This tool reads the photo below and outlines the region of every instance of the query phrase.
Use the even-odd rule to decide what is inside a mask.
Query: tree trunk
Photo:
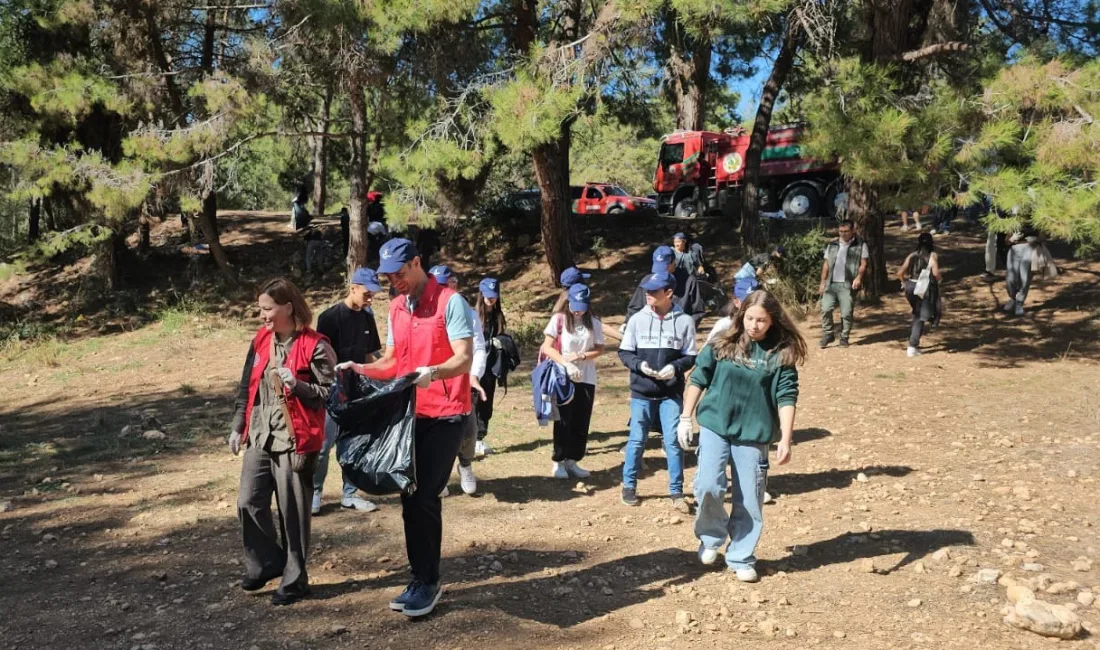
[[[28,226],[28,231],[27,238],[29,243],[33,243],[37,241],[40,235],[40,228],[42,201],[42,198],[32,198],[29,203]]]
[[[138,220],[138,225],[139,243],[138,247],[139,253],[144,254],[148,252],[151,246],[151,221],[147,204],[143,203],[140,209]]]
[[[854,181],[849,184],[849,216],[855,225],[858,236],[867,244],[869,251],[868,270],[864,277],[863,292],[870,297],[879,297],[884,291],[888,282],[884,246],[884,221],[876,208],[879,194],[877,188],[861,182]]]
[[[745,167],[741,195],[741,220],[740,229],[743,247],[746,253],[762,248],[764,243],[759,221],[759,183],[761,163],[775,102],[794,64],[794,59],[800,45],[802,32],[796,21],[789,19],[785,36],[771,73],[763,88],[744,162]]]
[[[351,146],[351,157],[349,163],[349,221],[350,227],[348,252],[346,260],[347,276],[351,277],[355,270],[367,264],[368,249],[367,242],[367,228],[368,224],[366,194],[367,190],[366,135],[367,131],[366,114],[366,105],[361,76],[354,72],[348,76],[348,98],[352,121]]]
[[[706,96],[710,80],[710,71],[712,55],[712,44],[709,32],[705,31],[698,35],[689,35],[679,22],[677,11],[668,10],[665,19],[665,35],[668,48],[667,77],[670,81],[676,108],[676,129],[695,131],[702,130],[705,124]]]
[[[224,249],[221,245],[217,222],[217,194],[214,181],[214,165],[213,161],[207,161],[203,166],[202,190],[201,194],[202,206],[199,220],[204,238],[209,247],[219,269],[228,282],[235,285],[238,279],[236,271],[230,262]]]
[[[312,137],[313,169],[313,191],[312,201],[316,215],[323,216],[325,212],[327,201],[327,146],[328,138],[323,136]],[[332,87],[326,88],[322,106],[322,111],[318,131],[323,134],[328,134],[330,126],[331,105],[333,92]]]
[[[572,210],[569,182],[569,159],[571,136],[571,125],[567,122],[562,123],[560,137],[555,141],[539,146],[532,152],[533,166],[541,194],[541,236],[547,262],[553,278],[558,278],[561,272],[575,263],[571,233]]]

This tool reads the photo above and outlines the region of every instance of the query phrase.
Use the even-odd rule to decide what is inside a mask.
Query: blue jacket
[[[540,426],[546,426],[549,422],[559,420],[557,407],[571,402],[574,396],[574,386],[560,366],[550,359],[545,359],[537,365],[532,374],[532,390],[533,404],[537,420]]]

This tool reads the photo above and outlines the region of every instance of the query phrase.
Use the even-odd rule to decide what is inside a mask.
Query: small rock
[[[679,524],[683,521],[681,517],[677,516],[673,516],[669,519],[669,523],[673,525]]]
[[[691,612],[684,610],[680,610],[676,612],[676,617],[675,619],[677,624],[682,626],[686,626],[694,620],[694,616]]]
[[[1037,563],[1023,563],[1021,567],[1023,571],[1034,572],[1041,572],[1045,569],[1044,565]]]
[[[1035,599],[1034,593],[1029,589],[1021,585],[1014,585],[1007,588],[1007,595],[1008,601],[1014,605],[1021,602],[1033,602]]]
[[[133,427],[130,425],[126,425],[120,430],[119,437],[125,437],[133,433]]]
[[[47,534],[42,535],[41,540],[44,542],[54,542],[58,540],[58,538],[55,534],[49,533],[45,533]]]
[[[907,606],[911,608],[919,608],[922,604],[922,599],[912,599],[907,602]]]
[[[995,584],[1001,576],[1001,571],[997,569],[985,568],[986,569],[981,569],[971,578],[971,582],[991,584]]]
[[[55,569],[59,566],[57,560],[49,559],[45,561],[44,565],[46,569]]]
[[[784,606],[788,606],[791,604],[789,600],[786,596],[781,596],[776,602],[777,605]]]
[[[12,511],[14,509],[13,502],[9,500],[0,502],[0,513],[4,513]]]
[[[502,572],[504,568],[502,563],[498,560],[492,562],[490,566],[490,570],[494,572]]]
[[[962,573],[962,568],[956,565],[951,567],[948,571],[948,576],[955,578],[960,577]]]
[[[842,631],[834,631],[833,633],[833,637],[837,639],[843,639],[846,637],[846,633]]]
[[[639,630],[644,629],[645,625],[643,620],[635,617],[630,620],[629,625],[632,629]]]
[[[1095,597],[1093,593],[1085,591],[1087,592],[1082,592],[1077,595],[1077,602],[1083,606],[1087,607],[1091,605],[1095,602]]]
[[[151,577],[155,580],[163,582],[163,581],[167,581],[168,575],[166,571],[161,570],[153,573]]]
[[[163,440],[167,438],[166,434],[158,430],[148,430],[143,433],[142,436],[145,440],[155,441],[153,440]]]
[[[758,623],[758,627],[765,635],[772,636],[779,631],[779,625],[774,619],[766,619]]]
[[[805,545],[794,545],[791,550],[792,554],[796,556],[804,556],[808,555],[809,551],[809,547]]]
[[[330,627],[329,634],[331,636],[338,636],[344,634],[348,632],[348,628],[346,626],[339,624],[335,624]]]
[[[926,572],[926,569],[922,561],[918,561],[913,564],[913,570],[915,573],[922,574]]]
[[[601,591],[605,596],[610,596],[614,595],[614,590],[609,587],[603,587]]]
[[[1076,582],[1056,582],[1047,587],[1045,590],[1048,594],[1057,595],[1067,593],[1071,591],[1076,591],[1079,586]]]
[[[1017,628],[1030,631],[1043,636],[1065,639],[1072,639],[1079,635],[1081,631],[1080,619],[1071,611],[1065,607],[1037,600],[1028,603],[1020,602],[1016,604],[1011,612],[1004,619],[1004,623]]]
[[[936,561],[944,561],[951,558],[949,549],[945,548],[941,548],[932,554],[932,559]]]
[[[859,472],[856,476],[856,481],[861,483],[865,483],[869,480],[866,474],[862,472]]]
[[[876,570],[875,564],[873,558],[866,558],[860,561],[859,568],[860,571],[866,573],[874,573]]]
[[[1012,494],[1018,499],[1023,501],[1027,501],[1031,500],[1031,494],[1029,488],[1021,486],[1017,486],[1012,489]]]
[[[1089,572],[1092,568],[1092,564],[1091,560],[1083,558],[1076,560],[1072,563],[1072,567],[1074,571],[1081,572]]]

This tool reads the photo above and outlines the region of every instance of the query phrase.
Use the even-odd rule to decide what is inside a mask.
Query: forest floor
[[[3,544],[0,635],[6,648],[236,648],[346,648],[705,649],[749,644],[759,648],[1046,648],[1050,640],[1002,623],[1006,587],[978,577],[983,568],[1048,587],[1040,598],[1074,607],[1088,629],[1066,647],[1100,647],[1100,364],[1100,264],[1062,259],[1062,276],[1033,291],[1025,317],[1005,316],[1003,283],[980,280],[983,235],[962,233],[940,238],[947,314],[918,359],[906,359],[907,308],[900,293],[859,309],[850,349],[813,349],[802,371],[793,461],[770,471],[758,585],[739,584],[726,569],[699,565],[691,518],[669,509],[665,461],[654,436],[646,455],[638,509],[618,502],[628,409],[627,374],[613,353],[602,358],[585,485],[550,478],[550,431],[537,427],[530,412],[529,379],[522,371],[499,402],[488,440],[495,452],[475,464],[481,494],[445,499],[444,599],[432,617],[411,622],[385,606],[408,582],[399,501],[383,496],[376,514],[349,513],[338,508],[339,471],[329,472],[323,514],[314,520],[310,572],[313,596],[287,609],[270,606],[270,588],[254,595],[240,591],[241,553],[235,506],[240,460],[225,449],[233,391],[255,322],[246,297],[212,308],[200,301],[133,314],[67,314],[62,279],[80,274],[77,262],[58,277],[23,278],[0,287],[0,300],[29,303],[73,325],[66,337],[6,347],[0,366],[0,540]],[[597,309],[614,326],[652,246],[682,223],[615,235],[596,275]],[[264,261],[278,272],[296,249],[280,216],[241,214],[222,218],[228,252],[256,278]],[[514,327],[536,331],[555,292],[533,262],[501,273]],[[339,280],[310,284],[309,298],[316,307],[338,299]],[[910,242],[889,225],[890,258],[900,262]],[[164,224],[156,233],[158,247],[171,250],[178,224]],[[820,329],[811,315],[803,331],[813,345]],[[703,240],[718,259],[731,249]],[[159,440],[143,437],[152,428],[167,434]]]

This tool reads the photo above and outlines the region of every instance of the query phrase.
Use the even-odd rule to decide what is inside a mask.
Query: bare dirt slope
[[[249,319],[185,311],[165,311],[151,324],[129,331],[12,351],[0,370],[6,400],[0,410],[0,502],[12,504],[0,517],[3,646],[13,648],[618,648],[949,648],[1043,648],[1050,641],[1001,623],[1005,587],[973,580],[983,568],[1052,585],[1047,601],[1073,604],[1086,624],[1100,634],[1100,611],[1082,594],[1100,594],[1100,417],[1097,319],[1099,266],[1069,261],[1058,281],[1033,293],[1034,310],[1021,319],[999,313],[1004,285],[979,282],[980,242],[975,235],[943,239],[948,315],[918,360],[903,355],[907,322],[901,296],[888,296],[880,307],[861,307],[851,349],[814,350],[804,369],[793,463],[771,472],[761,557],[762,582],[746,587],[725,571],[698,566],[690,518],[669,510],[664,462],[654,436],[646,461],[640,509],[618,503],[628,398],[625,373],[612,353],[602,360],[585,489],[549,478],[549,429],[539,429],[530,415],[528,381],[520,376],[499,403],[489,440],[497,452],[476,464],[482,496],[446,499],[444,565],[447,594],[436,615],[411,623],[385,606],[407,581],[399,505],[395,498],[379,498],[381,511],[367,516],[339,511],[337,472],[330,472],[324,514],[315,519],[311,572],[314,597],[286,610],[270,607],[270,591],[250,596],[238,589],[240,548],[235,506],[239,462],[224,446],[233,388],[253,325]],[[595,286],[629,285],[646,256],[642,246],[610,255]],[[536,273],[519,270],[508,280],[540,301],[554,294]],[[332,284],[310,294],[316,305],[337,292]],[[1100,647],[1088,632],[1067,647]],[[165,439],[145,440],[144,430],[165,431]],[[804,332],[816,342],[817,326],[809,322]]]

